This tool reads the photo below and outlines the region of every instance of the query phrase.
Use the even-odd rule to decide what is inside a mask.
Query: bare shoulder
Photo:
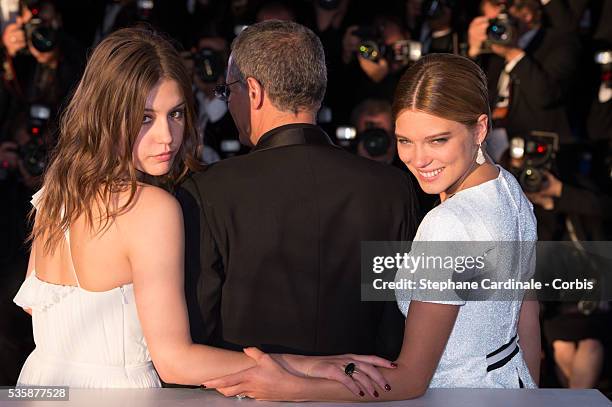
[[[178,222],[182,222],[182,213],[180,205],[174,196],[162,188],[148,185],[139,185],[134,200],[129,209],[125,214],[123,222],[141,230],[139,231],[149,230],[153,227],[168,227]]]

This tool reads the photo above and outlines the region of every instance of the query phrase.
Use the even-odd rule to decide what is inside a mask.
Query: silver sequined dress
[[[532,388],[537,387],[529,372],[520,347],[517,332],[521,299],[512,301],[458,301],[450,303],[460,306],[456,322],[429,387],[436,388]],[[422,242],[443,241],[537,241],[536,222],[531,203],[527,200],[515,178],[509,173],[500,167],[499,176],[495,179],[459,192],[430,211],[419,226],[415,239]],[[498,275],[532,275],[535,258],[503,258],[496,263],[500,269],[496,271]],[[400,310],[406,315],[412,298],[417,299],[409,291],[397,290],[396,294]],[[406,270],[399,270],[396,281],[404,275]],[[447,303],[447,301],[427,301]]]

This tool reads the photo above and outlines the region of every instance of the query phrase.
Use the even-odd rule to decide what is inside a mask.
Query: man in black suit
[[[504,128],[508,136],[523,135],[535,130],[555,132],[559,135],[561,142],[570,142],[572,138],[567,113],[567,96],[571,79],[578,63],[580,47],[576,36],[566,30],[560,30],[542,25],[542,10],[540,0],[515,0],[511,2],[505,2],[498,0],[483,0],[482,5],[483,16],[473,20],[469,28],[469,56],[478,60],[487,75],[489,83],[489,93],[495,128]],[[505,45],[491,44],[486,48],[489,19],[497,17],[502,9],[501,3],[510,3],[509,13],[517,23],[517,29],[512,42]],[[488,47],[488,54],[482,51]]]
[[[320,355],[347,353],[374,354],[395,359],[401,346],[404,321],[394,302],[363,302],[360,297],[360,246],[362,241],[410,240],[415,232],[413,185],[401,171],[351,154],[335,146],[321,129],[315,125],[316,114],[325,93],[327,76],[323,49],[319,38],[307,28],[292,22],[268,21],[249,26],[234,41],[229,61],[226,85],[218,92],[227,98],[230,112],[238,128],[241,142],[253,146],[251,153],[218,162],[188,179],[178,195],[183,207],[186,230],[186,288],[192,334],[195,341],[236,350],[255,345],[265,351]]]

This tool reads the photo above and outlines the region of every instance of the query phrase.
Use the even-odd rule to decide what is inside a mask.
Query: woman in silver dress
[[[424,192],[439,195],[441,203],[424,217],[415,237],[415,243],[426,246],[434,242],[490,242],[526,242],[532,245],[536,240],[536,226],[532,208],[515,179],[501,167],[495,165],[483,152],[482,144],[490,130],[490,112],[485,75],[475,63],[463,57],[447,54],[431,54],[416,62],[403,76],[396,92],[394,111],[399,156],[416,178]],[[399,368],[383,373],[392,389],[367,400],[394,400],[418,397],[430,387],[462,387],[535,388],[539,374],[540,339],[537,301],[523,301],[522,292],[515,290],[513,300],[497,301],[434,301],[423,294],[418,301],[412,292],[398,291],[397,296],[399,306],[406,316],[405,334],[401,353],[396,362]],[[288,375],[261,352],[250,351],[250,355],[258,362],[257,366],[245,372],[205,383],[227,395],[242,394],[261,399],[310,400],[365,400],[353,396],[337,383]],[[495,274],[500,281],[514,276],[521,280],[533,273],[534,259],[530,250],[520,254],[498,251]]]

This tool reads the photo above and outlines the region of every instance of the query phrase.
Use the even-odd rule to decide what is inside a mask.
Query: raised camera
[[[510,156],[519,165],[513,165],[513,171],[524,191],[529,192],[536,192],[542,189],[545,178],[544,171],[550,171],[554,164],[559,144],[559,138],[558,134],[550,132],[534,131],[523,137],[515,137],[511,139]]]
[[[42,174],[47,165],[48,157],[48,150],[42,134],[46,130],[46,126],[50,117],[51,110],[48,106],[39,104],[33,104],[30,108],[28,122],[28,127],[30,136],[30,140],[24,145],[20,147],[19,152],[24,164],[26,171],[33,176],[38,176]]]
[[[44,1],[34,0],[24,1],[24,6],[29,9],[32,15],[31,19],[22,26],[28,43],[32,45],[38,52],[50,52],[57,46],[58,34],[58,30],[53,25],[42,20],[40,16],[41,8],[44,4]]]
[[[487,35],[487,41],[492,44],[497,44],[506,45],[514,43],[516,35],[517,27],[516,29],[517,24],[516,20],[508,13],[506,7],[502,5],[502,10],[497,17],[489,20],[489,24],[486,31]]]
[[[422,51],[422,45],[420,42],[408,40],[401,40],[386,46],[380,29],[376,27],[366,26],[362,26],[353,32],[353,35],[357,36],[360,40],[357,50],[359,54],[364,58],[375,62],[382,58],[384,58],[391,62],[397,62],[404,65],[417,60],[421,57]]]

